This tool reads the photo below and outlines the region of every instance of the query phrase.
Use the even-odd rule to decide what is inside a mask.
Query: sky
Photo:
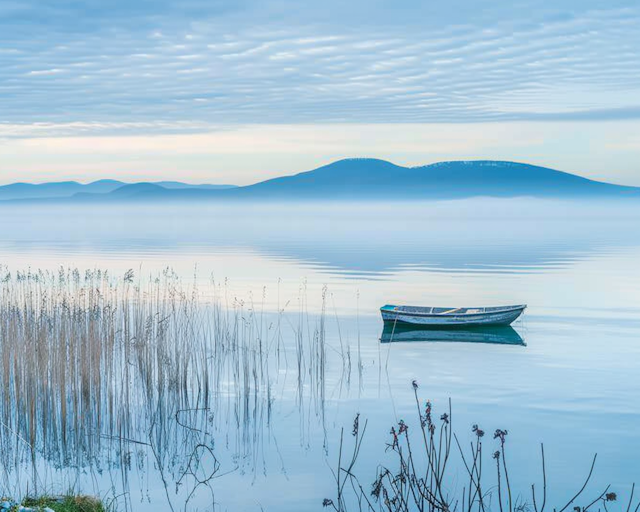
[[[313,168],[342,157],[382,157],[403,165],[419,165],[444,160],[480,158],[525,161],[617,183],[640,185],[640,2],[632,1],[557,0],[553,2],[526,0],[453,0],[446,2],[419,0],[327,0],[323,2],[284,0],[188,0],[179,2],[163,0],[0,0],[0,182],[117,178],[130,181],[173,179],[194,182],[245,184]]]

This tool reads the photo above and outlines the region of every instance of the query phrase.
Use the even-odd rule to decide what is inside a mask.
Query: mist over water
[[[566,202],[529,199],[498,200],[480,199],[408,204],[368,203],[265,204],[77,205],[1,205],[0,259],[3,275],[16,279],[18,271],[48,270],[57,276],[61,267],[94,270],[106,270],[116,282],[133,268],[133,285],[148,291],[168,267],[191,307],[193,360],[188,379],[191,426],[200,432],[174,424],[177,404],[155,395],[158,390],[130,394],[142,408],[167,402],[163,425],[171,434],[164,462],[167,493],[152,449],[145,445],[73,445],[92,428],[111,435],[119,414],[91,422],[65,440],[65,449],[84,457],[52,457],[51,450],[6,462],[2,483],[9,491],[33,486],[35,464],[44,483],[62,482],[113,497],[131,510],[162,510],[168,499],[181,511],[190,490],[199,487],[188,503],[187,510],[211,510],[212,491],[219,510],[316,510],[332,492],[332,476],[326,462],[334,466],[341,428],[349,431],[356,412],[369,421],[360,467],[364,483],[374,480],[376,464],[383,459],[390,426],[400,419],[416,422],[411,381],[418,380],[421,396],[443,412],[452,398],[455,430],[471,439],[470,425],[478,422],[487,432],[507,427],[514,486],[527,493],[531,483],[540,481],[539,443],[544,441],[551,495],[561,500],[582,483],[594,452],[599,452],[593,483],[611,483],[620,493],[640,478],[640,445],[636,427],[640,419],[638,362],[640,358],[640,206],[630,202]],[[381,344],[382,326],[378,308],[387,303],[445,306],[474,306],[528,303],[527,315],[513,327],[524,343],[477,343],[452,340],[407,339]],[[205,413],[196,383],[224,332],[240,333],[235,339],[255,356],[262,339],[266,356],[249,359],[260,379],[244,381],[229,360]],[[195,476],[179,480],[198,444],[207,444],[220,464],[219,476],[207,488],[194,486]],[[157,425],[150,414],[127,419],[127,437],[144,440]],[[22,426],[4,421],[2,446],[20,446],[15,434]],[[1,407],[7,418],[18,410],[12,394]],[[163,339],[169,352],[186,339],[178,334]],[[99,384],[105,395],[122,390],[116,380]],[[124,361],[127,342],[115,340],[114,353]],[[327,353],[321,367],[313,351],[320,350],[320,332]],[[3,339],[3,351],[28,368],[19,350],[8,352]],[[159,347],[152,343],[137,348],[145,358]],[[120,452],[131,452],[127,471]],[[62,403],[52,399],[48,406],[55,411]],[[217,373],[212,361],[207,380]],[[215,324],[213,311],[226,321]],[[103,351],[100,365],[109,359]]]

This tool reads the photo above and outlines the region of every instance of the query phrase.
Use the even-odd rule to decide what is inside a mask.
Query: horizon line
[[[166,179],[131,181],[124,181],[120,179],[105,177],[87,181],[79,179],[65,179],[61,180],[32,182],[28,181],[16,181],[0,183],[0,188],[16,185],[38,186],[60,184],[74,184],[86,186],[102,182],[117,182],[124,186],[128,185],[149,184],[160,185],[164,183],[177,183],[195,187],[202,186],[208,186],[238,188],[248,187],[276,179],[295,176],[318,170],[340,162],[355,161],[373,161],[387,163],[400,168],[409,169],[417,169],[452,163],[496,163],[522,165],[538,168],[543,168],[578,177],[594,182],[632,188],[640,188],[639,186],[591,178],[576,173],[545,165],[535,164],[523,161],[500,159],[472,158],[439,160],[424,164],[414,165],[404,165],[398,164],[391,160],[377,157],[345,157],[336,159],[309,169],[297,171],[292,171],[288,174],[282,174],[242,185],[229,183],[199,182],[184,181],[180,179]]]

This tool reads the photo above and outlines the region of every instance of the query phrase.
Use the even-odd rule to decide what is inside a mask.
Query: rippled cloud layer
[[[0,11],[0,137],[31,137],[94,133],[208,132],[229,124],[318,123],[418,123],[557,120],[619,120],[640,118],[640,6],[635,2],[610,2],[603,8],[592,2],[558,2],[554,9],[537,7],[534,2],[501,3],[453,2],[449,7],[429,8],[410,1],[403,7],[356,1],[345,8],[331,1],[323,9],[285,1],[252,3],[246,0],[233,4],[192,1],[177,6],[163,2],[74,2],[2,3]]]

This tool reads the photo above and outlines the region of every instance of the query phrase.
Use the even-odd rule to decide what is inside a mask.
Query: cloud
[[[327,20],[310,3],[306,9],[287,10],[288,2],[240,2],[232,9],[193,0],[178,14],[169,2],[89,2],[84,10],[68,1],[62,9],[47,1],[40,12],[34,4],[14,5],[0,25],[0,137],[24,137],[75,133],[79,134],[192,132],[230,124],[387,123],[457,123],[497,121],[639,119],[640,109],[640,6],[611,1],[609,9],[593,9],[594,2],[562,2],[552,9],[533,9],[533,2],[485,5],[482,14],[474,3],[457,2],[456,9],[410,1],[405,10],[391,8],[385,1],[367,10],[359,0],[344,9],[331,2],[335,16]],[[82,23],[69,23],[74,16],[86,21],[92,30],[82,30]]]
[[[21,139],[56,138],[74,136],[99,136],[103,134],[112,134],[117,133],[124,136],[129,136],[142,133],[160,134],[165,133],[186,133],[211,132],[220,128],[208,123],[188,121],[167,121],[165,122],[72,122],[62,123],[48,122],[26,123],[0,123],[0,142]]]
[[[63,70],[59,69],[48,69],[44,70],[36,70],[28,72],[28,75],[32,76],[51,75],[57,74],[63,72]]]

